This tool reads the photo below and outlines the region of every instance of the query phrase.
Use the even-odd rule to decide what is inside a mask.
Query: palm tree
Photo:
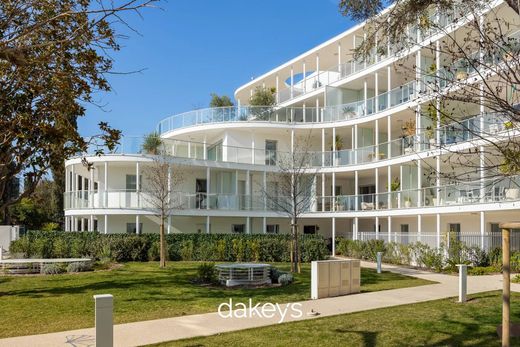
[[[153,132],[145,136],[144,141],[142,145],[142,151],[147,154],[150,154],[155,155],[159,154],[159,149],[163,143],[161,138],[159,134],[157,132]]]

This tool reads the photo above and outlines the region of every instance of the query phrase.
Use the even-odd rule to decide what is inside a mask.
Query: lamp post
[[[520,222],[508,222],[506,223],[500,223],[499,227],[502,231],[502,259],[503,267],[502,265],[503,283],[502,308],[502,347],[510,347],[510,239],[511,229],[520,228]]]

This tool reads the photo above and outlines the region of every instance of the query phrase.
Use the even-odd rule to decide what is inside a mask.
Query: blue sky
[[[97,104],[104,105],[102,109],[93,105],[87,105],[87,115],[79,120],[80,133],[85,136],[96,134],[98,121],[104,121],[121,130],[125,136],[139,136],[153,131],[158,121],[170,115],[208,106],[211,92],[233,96],[235,88],[249,81],[254,76],[258,76],[350,27],[352,23],[338,12],[337,0],[224,0],[220,1],[202,0],[170,0],[161,4],[162,9],[148,9],[143,12],[143,20],[137,16],[127,17],[130,24],[139,31],[140,35],[125,31],[131,37],[121,41],[122,50],[112,55],[115,60],[115,70],[121,72],[145,70],[139,73],[127,75],[110,75],[109,80],[113,89],[112,93],[95,95]]]

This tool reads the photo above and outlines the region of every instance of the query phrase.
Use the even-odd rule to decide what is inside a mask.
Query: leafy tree
[[[160,136],[157,132],[153,132],[145,136],[144,141],[142,145],[142,150],[147,154],[158,155],[163,142]]]
[[[291,271],[301,273],[300,259],[299,238],[300,232],[298,228],[299,218],[303,213],[308,212],[314,200],[312,190],[318,171],[311,167],[309,160],[310,156],[309,149],[311,145],[311,133],[309,132],[308,136],[294,143],[294,150],[290,153],[270,153],[270,160],[276,161],[277,171],[269,174],[269,182],[276,182],[276,184],[264,186],[260,187],[262,194],[265,198],[268,206],[287,215],[290,219],[291,223]],[[276,186],[276,190],[272,189]]]
[[[211,94],[211,100],[209,105],[211,108],[222,107],[229,107],[234,106],[234,104],[231,100],[229,96],[224,95],[220,96],[214,93]]]
[[[78,133],[76,119],[86,114],[84,104],[93,102],[93,93],[97,91],[106,92],[111,90],[106,75],[111,72],[113,60],[107,52],[119,50],[118,35],[114,28],[116,22],[125,25],[123,12],[136,12],[151,5],[155,0],[129,0],[124,2],[96,0],[69,0],[51,1],[28,0],[24,1],[0,1],[0,126],[2,133],[0,140],[0,194],[1,198],[11,178],[20,175],[25,183],[23,192],[16,198],[0,200],[0,213],[4,214],[9,206],[29,196],[52,167],[63,189],[63,173],[58,167],[63,166],[63,159],[86,151],[89,146],[100,154],[104,145],[111,151],[119,140],[120,133],[104,122],[99,123],[100,133],[87,140]]]
[[[55,182],[45,179],[38,183],[33,192],[28,196],[23,198],[16,203],[10,206],[8,210],[10,223],[25,225],[28,229],[39,230],[49,228],[51,224],[60,226],[62,205],[59,205],[52,193],[55,189]],[[54,225],[52,229],[57,229]]]
[[[270,88],[257,86],[255,89],[250,99],[250,106],[274,106],[276,103],[276,88]]]
[[[145,167],[144,172],[145,179],[143,189],[143,197],[150,207],[155,216],[159,218],[160,230],[159,228],[160,238],[160,267],[164,268],[166,265],[167,252],[165,236],[165,224],[166,220],[175,210],[182,207],[182,197],[174,193],[173,189],[182,183],[184,179],[179,167],[174,167],[163,157],[155,156],[152,164]]]

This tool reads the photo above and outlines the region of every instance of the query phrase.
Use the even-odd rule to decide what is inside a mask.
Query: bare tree
[[[520,173],[520,143],[518,135],[520,130],[520,96],[518,89],[520,82],[519,64],[520,60],[520,21],[518,1],[507,1],[497,7],[495,3],[475,0],[422,1],[400,0],[393,1],[393,6],[382,12],[383,2],[376,0],[341,0],[340,7],[341,12],[357,20],[367,20],[366,36],[362,43],[352,54],[358,59],[373,59],[376,54],[383,58],[389,57],[388,47],[395,55],[401,55],[403,59],[394,64],[395,71],[403,75],[406,81],[415,81],[417,104],[424,104],[419,108],[414,108],[418,122],[415,137],[416,149],[423,150],[434,145],[441,155],[442,164],[451,170],[442,171],[433,165],[429,169],[430,175],[436,175],[453,182],[465,182],[473,178],[486,179],[490,182],[506,180],[513,184],[518,184],[513,177]],[[406,54],[412,50],[422,53],[423,61],[406,61]],[[457,29],[461,23],[465,29]]]
[[[291,223],[291,271],[301,273],[299,243],[299,235],[298,224],[299,218],[303,213],[308,212],[315,198],[313,194],[313,189],[317,175],[318,169],[312,167],[310,161],[311,153],[309,152],[310,144],[310,131],[308,135],[305,139],[295,142],[291,153],[270,153],[271,157],[276,162],[277,172],[269,173],[268,182],[268,187],[261,187],[262,194],[265,198],[269,208],[282,212],[290,217]],[[277,189],[273,189],[273,184],[276,182]]]
[[[173,214],[174,210],[182,207],[180,196],[173,193],[173,188],[182,183],[183,177],[179,167],[173,165],[162,156],[155,156],[151,165],[145,167],[144,172],[145,181],[143,187],[143,197],[160,221],[160,267],[163,268],[166,266],[167,253],[165,237],[165,222],[169,216]]]

